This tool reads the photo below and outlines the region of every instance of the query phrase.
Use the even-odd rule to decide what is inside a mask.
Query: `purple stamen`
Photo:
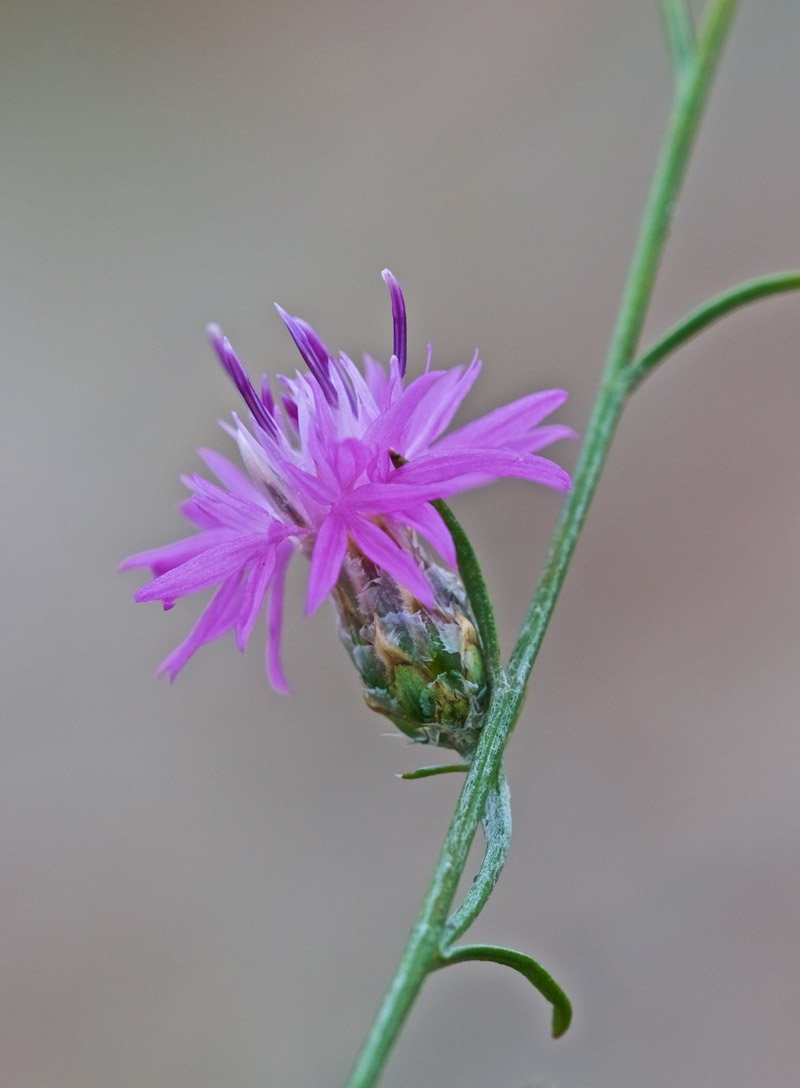
[[[407,335],[405,305],[401,287],[389,269],[383,269],[382,278],[389,288],[392,308],[394,335],[394,347],[393,354],[397,357],[401,376],[405,376],[407,351]]]
[[[257,394],[245,370],[219,326],[215,324],[209,324],[206,329],[209,341],[216,352],[223,367],[242,396],[254,419],[264,431],[274,438],[279,434],[274,420]]]
[[[303,358],[322,390],[328,403],[332,406],[338,405],[338,396],[329,376],[328,369],[331,361],[324,344],[313,330],[304,322],[290,315],[275,302],[275,305]]]

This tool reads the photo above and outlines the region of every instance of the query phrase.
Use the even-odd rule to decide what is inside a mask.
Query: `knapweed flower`
[[[393,353],[388,368],[366,356],[362,372],[344,353],[335,358],[311,326],[277,307],[308,369],[291,377],[279,376],[277,401],[265,377],[258,392],[218,326],[208,326],[209,339],[249,410],[248,426],[234,412],[232,425],[222,424],[237,444],[245,472],[215,451],[198,451],[219,485],[196,474],[184,481],[193,493],[180,509],[198,531],[183,540],[126,558],[122,568],[150,567],[155,577],[135,594],[136,601],[160,601],[170,609],[179,598],[216,585],[217,590],[186,640],[169,655],[158,670],[174,678],[198,647],[233,629],[239,649],[243,651],[266,600],[267,673],[276,690],[289,690],[279,659],[286,570],[296,551],[310,560],[306,612],[311,613],[330,594],[339,613],[341,634],[364,679],[368,703],[393,718],[408,733],[436,740],[451,718],[461,727],[479,713],[486,687],[481,650],[458,576],[432,560],[420,545],[420,536],[453,568],[456,563],[452,538],[431,501],[508,476],[525,478],[565,491],[571,484],[566,472],[536,451],[573,432],[561,425],[538,425],[567,398],[559,389],[531,394],[454,431],[443,434],[480,372],[480,360],[445,371],[430,368],[406,384],[406,320],[403,296],[396,279],[386,270],[393,315]]]

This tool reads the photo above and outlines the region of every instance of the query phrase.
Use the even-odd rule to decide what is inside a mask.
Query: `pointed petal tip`
[[[324,596],[320,596],[318,592],[315,592],[312,597],[312,588],[310,585],[309,587],[304,608],[304,617],[308,618],[315,612],[324,599]]]
[[[154,673],[154,679],[159,679],[166,674],[168,682],[173,685],[180,669],[174,669],[171,659],[173,654],[170,654],[157,668]]]

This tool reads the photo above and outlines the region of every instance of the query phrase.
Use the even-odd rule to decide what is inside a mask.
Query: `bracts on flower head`
[[[339,636],[361,676],[365,700],[370,708],[388,717],[399,729],[414,740],[452,748],[467,757],[476,745],[488,701],[488,676],[482,650],[460,578],[423,554],[409,533],[406,545],[416,556],[434,591],[433,607],[426,607],[354,547],[350,549],[331,597],[339,617]]]
[[[445,435],[451,420],[480,372],[480,360],[442,372],[427,367],[415,378],[406,382],[407,343],[405,302],[397,279],[386,269],[393,321],[392,355],[388,368],[366,357],[363,371],[343,353],[334,357],[311,325],[277,308],[308,370],[278,377],[281,393],[276,400],[265,377],[258,392],[219,326],[210,325],[207,333],[224,369],[242,397],[251,419],[223,425],[236,442],[245,472],[219,453],[200,451],[218,485],[196,474],[184,481],[193,493],[180,509],[195,528],[193,536],[128,558],[123,567],[149,566],[155,578],[136,593],[137,601],[158,601],[171,608],[179,598],[216,585],[216,592],[187,639],[161,665],[172,678],[201,645],[233,629],[239,649],[244,650],[260,613],[267,617],[267,673],[277,690],[288,689],[279,659],[285,577],[289,561],[297,551],[310,560],[306,611],[311,612],[330,594],[339,611],[343,636],[364,680],[367,701],[412,735],[467,750],[485,698],[484,668],[477,639],[457,577],[431,561],[423,541],[454,567],[454,542],[431,501],[511,475],[563,490],[571,486],[567,473],[537,452],[546,445],[574,434],[567,426],[538,424],[567,398],[560,389],[531,394]]]

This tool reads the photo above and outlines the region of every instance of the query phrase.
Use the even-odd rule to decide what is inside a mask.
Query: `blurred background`
[[[581,431],[586,424],[668,108],[671,80],[655,1],[592,0],[196,2],[8,0],[1,21],[2,180],[3,724],[0,736],[0,1082],[15,1088],[302,1088],[342,1083],[384,990],[429,876],[461,779],[400,782],[395,775],[431,760],[366,710],[327,608],[303,620],[304,569],[296,562],[287,609],[285,659],[296,693],[283,699],[266,686],[258,637],[243,658],[229,639],[202,650],[171,688],[152,671],[188,629],[201,603],[187,600],[170,613],[131,602],[141,578],[114,572],[121,556],[181,536],[179,473],[199,468],[195,446],[231,447],[215,422],[239,404],[204,341],[205,322],[220,321],[253,374],[291,370],[299,360],[271,302],[310,319],[333,348],[389,356],[392,320],[380,269],[390,266],[407,293],[412,372],[421,369],[428,340],[441,367],[465,361],[480,347],[485,371],[467,406],[473,416],[535,389],[562,385],[572,396],[559,418]],[[545,963],[574,998],[575,1025],[561,1042],[548,1038],[549,1008],[517,975],[488,964],[465,965],[431,977],[387,1071],[385,1088],[560,1088],[796,1086],[800,1059],[799,487],[800,298],[786,297],[745,310],[682,351],[637,394],[624,420],[507,757],[516,828],[509,864],[474,938],[523,948]],[[698,143],[648,324],[648,340],[697,303],[743,277],[800,265],[798,101],[800,9],[794,0],[743,4]],[[513,480],[454,502],[481,556],[510,649],[559,508],[559,496]]]

